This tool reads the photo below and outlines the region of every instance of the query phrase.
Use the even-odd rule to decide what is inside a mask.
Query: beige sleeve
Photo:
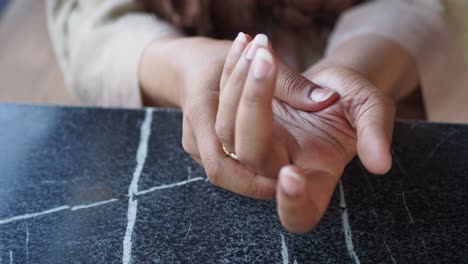
[[[348,11],[341,17],[329,41],[326,53],[330,53],[338,46],[353,37],[366,34],[375,34],[393,41],[407,50],[414,57],[418,70],[419,78],[428,119],[434,121],[468,122],[468,105],[465,100],[468,96],[468,69],[463,57],[463,52],[458,43],[455,35],[445,20],[442,5],[438,0],[378,0],[359,6]]]
[[[132,0],[47,0],[47,18],[48,27],[55,53],[66,82],[73,95],[86,104],[90,105],[128,107],[140,107],[142,103],[138,74],[141,54],[150,42],[158,38],[180,34],[175,28],[149,14],[142,12]]]

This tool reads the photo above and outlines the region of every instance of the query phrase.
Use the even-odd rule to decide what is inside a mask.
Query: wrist
[[[169,107],[183,107],[185,89],[195,86],[198,78],[205,76],[211,75],[213,70],[219,70],[220,76],[226,55],[231,45],[230,41],[223,41],[200,37],[183,37],[177,38],[159,39],[150,44],[144,52],[142,56],[139,77],[140,75],[140,85],[144,99],[146,104]]]
[[[176,38],[170,38],[168,39],[158,39],[149,44],[142,54],[139,72],[139,77],[140,87],[144,103],[146,105],[165,107],[179,107],[178,96],[180,84],[180,78],[175,70],[172,62],[169,58],[171,53],[173,53],[171,44]]]
[[[369,81],[385,93],[395,99],[399,99],[409,94],[417,88],[418,80],[417,68],[413,58],[403,47],[392,41],[377,35],[370,34],[368,35],[356,36],[342,43],[328,53],[324,59],[307,71],[309,75],[321,69],[329,67],[344,67],[358,73]]]

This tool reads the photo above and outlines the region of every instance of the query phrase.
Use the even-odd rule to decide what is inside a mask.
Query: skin
[[[270,46],[259,47],[273,56],[266,75],[263,79],[254,78],[252,64],[259,61],[245,59],[245,51],[251,43],[251,37],[247,38],[240,51],[235,52],[230,42],[198,38],[169,39],[155,42],[145,51],[140,70],[141,87],[148,104],[181,107],[184,113],[183,126],[183,147],[196,161],[203,165],[211,182],[216,185],[240,194],[265,200],[276,196],[279,216],[283,225],[292,232],[303,233],[309,231],[319,222],[327,207],[333,192],[346,164],[357,154],[367,169],[376,174],[385,173],[391,166],[390,148],[394,117],[394,101],[412,91],[417,83],[416,69],[412,60],[400,46],[379,37],[370,35],[349,40],[302,74],[291,71],[278,60]],[[337,92],[324,102],[313,102],[308,95],[318,87],[331,89]],[[239,156],[239,162],[226,156],[222,149],[222,143]]]

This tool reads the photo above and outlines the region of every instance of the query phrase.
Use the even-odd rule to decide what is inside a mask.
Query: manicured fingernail
[[[299,194],[301,185],[301,179],[293,170],[289,168],[285,168],[283,173],[280,177],[279,181],[280,187],[284,193],[290,196],[295,196]]]
[[[252,43],[253,43],[249,48],[249,49],[246,54],[246,59],[251,60],[253,59],[256,52],[259,47],[263,47],[267,48],[268,46],[268,37],[264,34],[258,34],[254,39]]]
[[[327,89],[323,88],[315,88],[311,93],[310,97],[312,98],[310,99],[316,102],[323,102],[330,98],[335,92],[332,90]]]
[[[268,50],[264,48],[259,48],[261,49],[258,49],[255,55],[252,66],[252,74],[255,79],[261,80],[267,77],[268,73],[269,74],[273,64],[273,58],[271,54]]]
[[[266,47],[268,46],[268,37],[264,34],[258,34],[254,39],[254,43],[258,44],[259,46]]]
[[[245,34],[242,32],[240,32],[234,41],[233,45],[233,49],[235,53],[240,54],[242,53],[245,47],[247,42],[247,38]]]

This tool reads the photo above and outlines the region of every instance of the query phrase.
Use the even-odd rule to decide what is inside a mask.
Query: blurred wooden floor
[[[46,28],[45,5],[43,0],[13,0],[7,8],[0,20],[0,102],[16,102],[42,104],[76,104],[66,89],[51,48]]]

